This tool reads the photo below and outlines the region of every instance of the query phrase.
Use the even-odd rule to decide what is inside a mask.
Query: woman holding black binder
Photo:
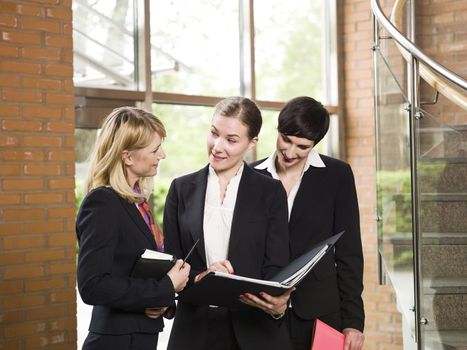
[[[207,141],[209,165],[194,173],[175,179],[172,183],[167,197],[164,215],[164,229],[167,251],[178,256],[185,256],[196,240],[201,239],[188,259],[191,268],[189,284],[196,283],[213,270],[266,280],[289,262],[286,194],[279,181],[270,179],[255,172],[244,163],[243,159],[247,151],[255,146],[262,122],[261,113],[252,100],[240,97],[230,97],[221,101],[216,105]],[[285,350],[292,349],[282,319],[291,290],[279,297],[243,295],[238,297],[251,305],[240,308],[213,307],[206,305],[196,305],[179,300],[167,350],[208,350],[251,349]]]
[[[295,350],[309,350],[314,322],[317,318],[345,334],[345,350],[361,350],[363,343],[364,312],[362,298],[363,282],[363,257],[359,223],[359,213],[353,173],[349,165],[339,160],[319,154],[314,148],[327,132],[329,124],[329,114],[322,104],[310,97],[302,96],[293,99],[286,104],[279,114],[276,150],[270,157],[252,164],[257,171],[272,178],[280,179],[288,195],[290,246],[292,260],[305,252],[315,244],[341,231],[346,231],[337,242],[333,253],[328,253],[304,279],[293,294],[286,320]]]
[[[151,178],[156,175],[159,161],[166,157],[161,146],[165,133],[164,125],[152,114],[132,107],[123,107],[115,110],[107,116],[100,132],[91,158],[87,184],[87,194],[83,201],[77,217],[76,230],[79,242],[78,268],[77,275],[79,292],[85,303],[94,305],[88,335],[82,348],[86,350],[103,349],[149,349],[153,350],[157,347],[158,334],[163,328],[162,314],[174,303],[175,293],[183,289],[187,282],[190,266],[186,263],[182,268],[182,260],[178,260],[173,268],[162,279],[150,278],[145,279],[129,277],[134,266],[144,249],[163,251],[163,237],[148,207],[146,199],[151,192],[152,184]]]

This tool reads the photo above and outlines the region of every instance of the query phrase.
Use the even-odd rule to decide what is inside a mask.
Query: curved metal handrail
[[[450,86],[425,64],[420,63],[419,68],[419,74],[427,83],[454,103],[467,111],[467,96],[464,95]],[[402,22],[403,10],[406,0],[396,0],[391,13],[391,21],[397,29],[401,28]],[[408,61],[411,59],[408,51],[404,50],[398,43],[398,47],[403,57]]]
[[[403,6],[402,2],[396,1],[391,17],[397,22],[394,24],[385,16],[379,4],[378,0],[371,0],[371,5],[373,13],[376,18],[385,29],[400,46],[401,53],[406,60],[410,59],[409,54],[413,55],[420,63],[420,76],[435,89],[452,101],[467,111],[467,97],[463,95],[451,87],[446,82],[439,78],[440,76],[446,80],[454,84],[465,91],[467,91],[467,81],[435,61],[422,52],[415,44],[408,39],[398,30],[397,25],[400,20],[399,15]]]

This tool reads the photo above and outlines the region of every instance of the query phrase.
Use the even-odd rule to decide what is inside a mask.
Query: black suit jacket
[[[77,275],[79,291],[84,302],[94,306],[89,331],[105,334],[127,334],[137,332],[155,334],[163,329],[163,318],[151,319],[144,314],[144,309],[148,307],[159,307],[172,305],[175,297],[175,292],[171,281],[167,275],[159,281],[152,279],[137,279],[128,277],[136,260],[146,248],[157,250],[153,236],[135,205],[122,198],[109,187],[100,187],[90,192],[83,201],[77,217],[76,230],[79,242],[78,270]]]
[[[280,182],[260,175],[245,165],[239,185],[233,217],[228,253],[228,259],[232,264],[236,274],[256,278],[269,278],[282,267],[287,264],[289,259],[287,225],[287,209],[286,194]],[[208,172],[208,166],[199,171],[176,179],[172,183],[167,197],[164,215],[165,246],[167,251],[181,257],[185,256],[196,239],[201,239],[188,261],[191,266],[190,284],[198,273],[207,270],[203,232],[203,221]],[[291,349],[285,326],[282,322],[277,322],[261,310],[254,308],[244,308],[244,310],[230,310],[235,335],[242,349],[275,349],[279,350]],[[199,306],[179,301],[170,339],[168,350],[204,349],[208,330],[208,306]]]
[[[303,280],[291,297],[294,312],[303,319],[311,319],[337,312],[340,313],[340,320],[336,321],[335,326],[342,329],[349,327],[363,331],[364,323],[364,314],[363,303],[361,295],[363,290],[363,258],[359,218],[359,211],[353,173],[349,165],[339,160],[325,156],[320,155],[326,167],[320,168],[311,166],[303,175],[302,181],[294,201],[289,221],[290,246],[291,258],[296,258],[312,246],[336,233],[345,229],[345,233],[336,244],[334,254],[328,253],[314,269],[312,273]],[[271,176],[267,170],[254,169],[263,174]],[[252,168],[264,161],[264,159],[252,164]]]

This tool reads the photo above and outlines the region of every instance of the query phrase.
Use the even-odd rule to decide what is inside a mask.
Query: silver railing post
[[[378,62],[377,57],[379,49],[379,42],[380,38],[378,21],[372,12],[372,32],[373,70],[374,90],[375,94],[374,99],[375,131],[375,140],[376,154],[380,154],[379,149],[380,145],[379,134],[379,122],[377,117],[379,114],[378,101],[378,97],[380,90],[380,80],[378,76]],[[386,282],[383,266],[383,262],[380,251],[381,245],[381,237],[378,235],[377,240],[378,274],[378,283],[383,286]],[[377,232],[381,232],[382,221],[381,216],[381,204],[377,193],[376,219],[378,228]],[[377,157],[376,169],[380,169],[379,157]],[[378,185],[378,179],[377,181],[377,187]]]
[[[416,57],[410,55],[411,59],[409,64],[408,79],[408,97],[410,106],[409,109],[410,114],[409,118],[410,138],[410,156],[411,178],[411,193],[412,215],[412,229],[413,259],[414,281],[414,316],[415,320],[414,324],[415,330],[415,340],[417,344],[417,349],[422,349],[420,325],[419,321],[421,318],[421,298],[420,281],[422,277],[421,272],[420,222],[419,213],[419,197],[417,164],[418,146],[418,133],[417,133],[419,121],[419,103],[420,99],[419,92],[419,75],[419,63]]]

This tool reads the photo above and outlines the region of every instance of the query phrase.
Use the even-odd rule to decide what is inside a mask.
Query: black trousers
[[[83,344],[83,350],[153,350],[157,350],[158,333],[154,334],[136,333],[120,335],[111,335],[89,332]]]
[[[231,319],[227,308],[221,307],[215,308],[210,306],[208,316],[208,332],[206,345],[204,349],[207,350],[241,350],[236,339]]]
[[[293,308],[290,308],[286,314],[286,320],[287,326],[292,343],[295,350],[310,350],[311,346],[313,326],[314,326],[315,319],[307,320],[301,318],[294,313]],[[337,330],[341,331],[340,311],[332,314],[325,315],[318,318],[322,321],[326,323]]]

